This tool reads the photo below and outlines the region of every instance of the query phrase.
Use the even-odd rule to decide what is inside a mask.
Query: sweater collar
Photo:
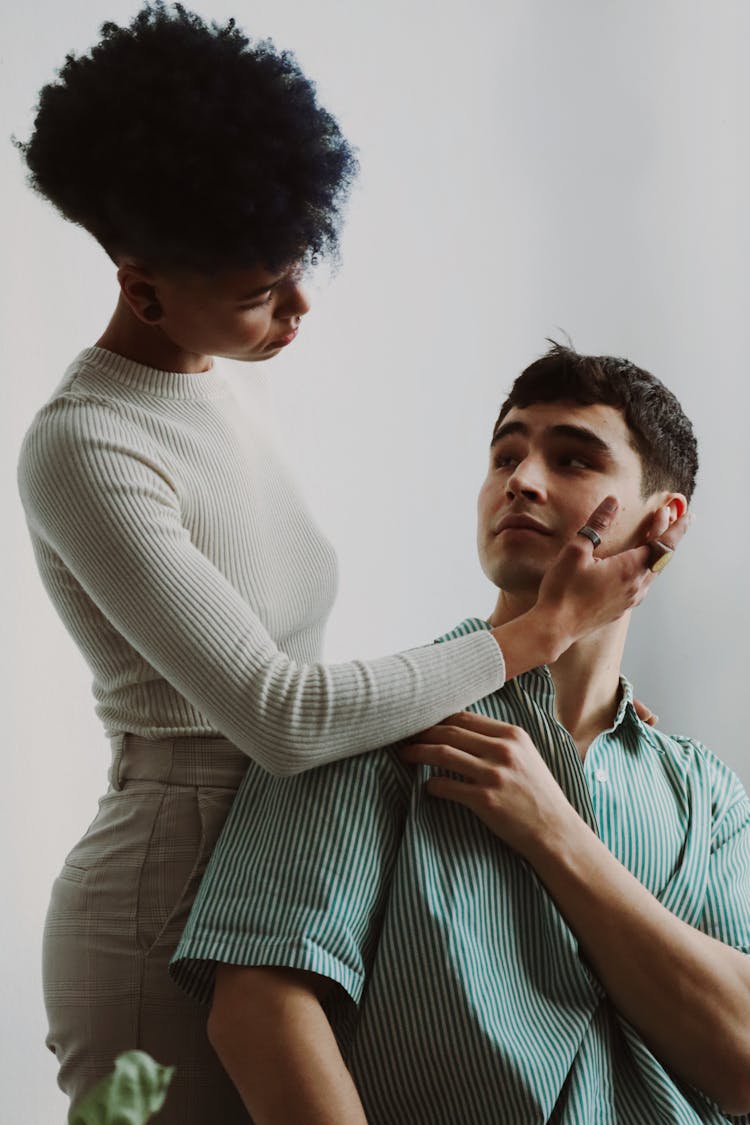
[[[212,399],[226,393],[226,384],[215,365],[208,371],[196,373],[172,372],[147,366],[100,347],[92,345],[79,354],[76,363],[87,365],[108,378],[139,392],[162,398],[187,399]]]

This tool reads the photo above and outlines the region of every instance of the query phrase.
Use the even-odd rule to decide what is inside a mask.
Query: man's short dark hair
[[[693,494],[698,466],[697,444],[691,424],[674,394],[655,376],[626,359],[608,356],[582,356],[572,348],[550,341],[551,348],[517,377],[501,409],[492,434],[513,407],[522,408],[540,402],[570,402],[582,405],[604,404],[621,410],[630,432],[632,445],[640,457],[642,468],[642,493],[644,497],[661,490],[681,492],[689,501]]]
[[[105,22],[99,40],[85,56],[68,55],[56,81],[41,89],[33,133],[27,143],[16,142],[30,168],[29,184],[54,204],[65,217],[89,231],[113,257],[126,253],[156,267],[212,274],[225,269],[264,266],[273,270],[302,259],[336,255],[342,208],[358,166],[355,155],[332,116],[318,104],[314,85],[301,71],[294,57],[266,40],[252,44],[231,19],[224,25],[208,24],[178,3],[168,10],[161,0],[146,4],[127,27]]]

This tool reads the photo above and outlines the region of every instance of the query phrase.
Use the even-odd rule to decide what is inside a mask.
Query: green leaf
[[[174,1067],[165,1067],[156,1062],[146,1053],[134,1050],[122,1054],[116,1059],[113,1073],[99,1083],[69,1114],[68,1125],[144,1125],[164,1104],[168,1087],[174,1073]]]

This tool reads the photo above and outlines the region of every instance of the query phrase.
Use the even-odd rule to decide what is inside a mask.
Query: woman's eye
[[[256,301],[251,304],[242,305],[238,306],[240,311],[245,311],[259,308],[270,303],[273,295],[273,291],[269,291],[267,295],[263,299]]]
[[[506,468],[515,466],[518,462],[517,458],[508,454],[495,456],[495,468]]]

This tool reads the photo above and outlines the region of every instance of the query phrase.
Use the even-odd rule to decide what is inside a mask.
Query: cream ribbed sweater
[[[92,670],[97,712],[110,735],[128,731],[149,738],[220,733],[272,773],[292,773],[384,745],[430,725],[501,686],[504,669],[499,648],[487,631],[375,660],[327,665],[319,662],[324,627],[336,590],[336,565],[333,550],[317,528],[261,427],[239,407],[220,371],[189,374],[155,371],[94,346],[81,353],[28,429],[19,460],[19,484],[41,577],[54,604]]]

